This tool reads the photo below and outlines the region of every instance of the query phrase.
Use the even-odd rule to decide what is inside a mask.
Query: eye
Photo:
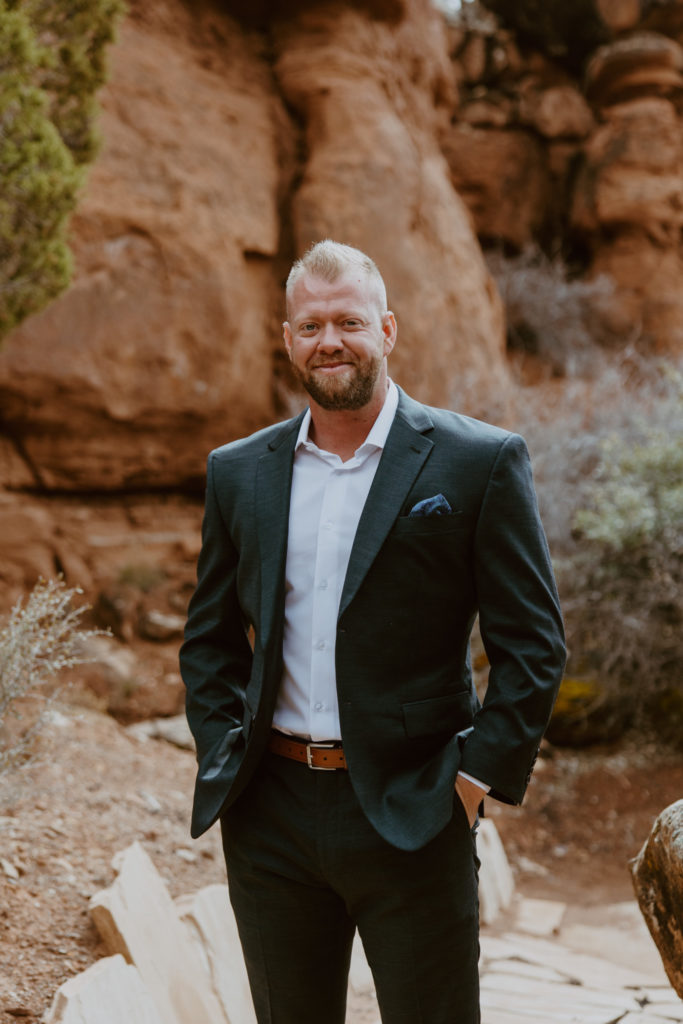
[[[349,327],[357,327],[362,325],[360,320],[356,318],[348,318],[343,321],[343,325]]]
[[[310,334],[314,332],[316,328],[316,324],[311,322],[305,323],[300,326],[300,333],[305,334]]]

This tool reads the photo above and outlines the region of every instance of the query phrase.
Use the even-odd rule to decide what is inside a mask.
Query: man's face
[[[382,312],[378,291],[369,277],[361,271],[350,270],[333,282],[309,275],[303,277],[295,284],[288,310],[289,320],[283,326],[285,344],[295,373],[313,400],[326,410],[352,410],[362,408],[386,389],[386,357],[393,347],[396,333],[396,324],[392,312]]]

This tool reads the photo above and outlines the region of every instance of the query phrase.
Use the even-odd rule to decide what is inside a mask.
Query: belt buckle
[[[331,750],[335,748],[335,743],[324,743],[312,741],[306,744],[306,750],[307,764],[310,769],[324,771],[334,771],[336,770],[335,766],[329,766],[329,767],[313,764],[311,751],[314,749],[329,749]]]

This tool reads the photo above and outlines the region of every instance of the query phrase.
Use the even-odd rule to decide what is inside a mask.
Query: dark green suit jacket
[[[352,784],[367,817],[382,836],[402,849],[417,849],[438,833],[452,816],[454,778],[459,768],[490,784],[493,796],[507,802],[521,802],[565,666],[562,622],[549,556],[538,513],[526,446],[519,436],[448,411],[422,406],[400,391],[397,412],[359,523],[348,566],[337,622],[336,672],[342,736]],[[202,834],[243,790],[266,748],[282,667],[284,580],[293,456],[300,416],[214,450],[209,457],[202,551],[180,659],[187,692],[187,716],[197,744],[198,769],[191,834]],[[468,640],[477,613],[490,667],[488,691],[481,707],[473,689]],[[410,517],[415,503],[438,494],[445,495],[453,514]]]

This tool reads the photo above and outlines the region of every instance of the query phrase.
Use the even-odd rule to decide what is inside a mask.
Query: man
[[[314,246],[289,274],[284,342],[294,371],[310,396],[307,413],[215,450],[209,458],[202,549],[181,657],[189,721],[196,740],[199,763],[192,830],[197,837],[220,816],[230,889],[259,1024],[343,1024],[351,938],[358,927],[373,974],[384,1024],[474,1024],[479,1020],[477,882],[473,832],[484,791],[505,802],[521,803],[565,663],[561,617],[523,440],[503,430],[410,400],[387,376],[387,361],[398,332],[378,269],[362,252],[327,240]],[[491,668],[486,698],[481,708],[472,684],[468,638],[477,613]]]

